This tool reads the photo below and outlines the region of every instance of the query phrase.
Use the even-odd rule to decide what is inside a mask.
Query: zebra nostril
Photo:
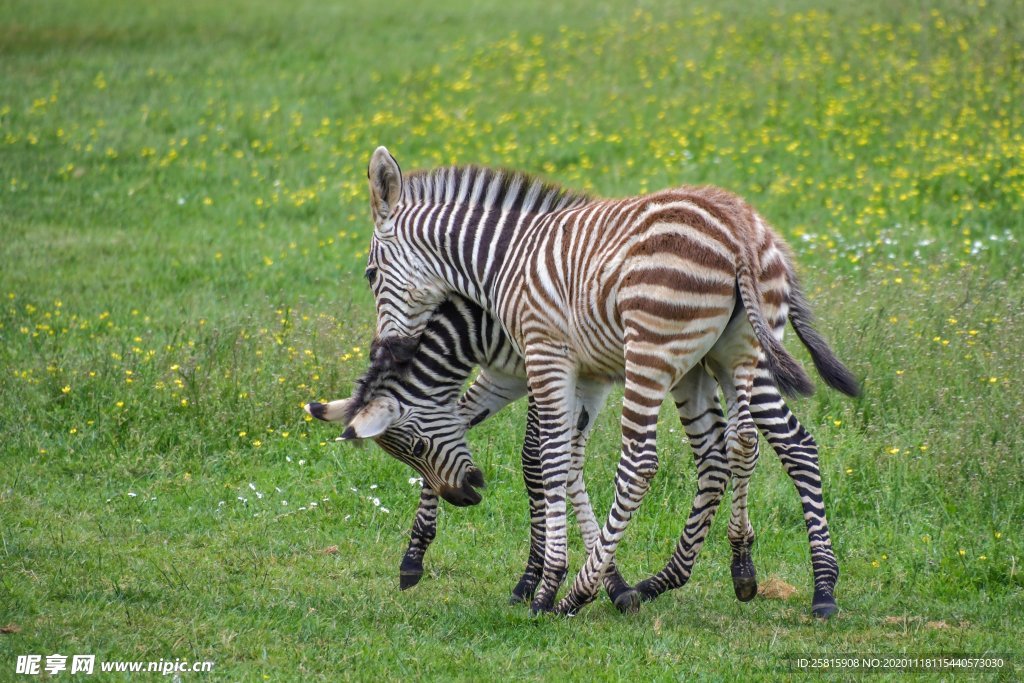
[[[465,479],[466,483],[472,486],[482,488],[486,486],[482,473],[479,469],[474,468],[469,471]]]

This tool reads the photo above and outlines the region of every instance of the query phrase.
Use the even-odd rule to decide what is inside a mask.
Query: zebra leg
[[[752,556],[752,550],[755,534],[750,522],[747,504],[749,481],[758,460],[758,433],[750,412],[750,402],[756,358],[748,365],[739,365],[727,376],[719,373],[729,412],[726,434],[727,456],[733,484],[733,493],[728,535],[732,551],[731,571],[735,594],[740,601],[746,602],[752,600],[757,594],[756,571]]]
[[[405,590],[414,586],[419,582],[423,574],[423,557],[436,535],[436,528],[438,501],[438,495],[428,486],[424,485],[421,489],[420,503],[416,513],[410,535],[410,541],[406,552],[401,563],[399,572],[400,590]]]
[[[573,366],[562,346],[535,342],[527,345],[525,354],[530,395],[536,406],[539,441],[539,457],[545,504],[545,528],[544,561],[541,583],[531,604],[531,611],[535,614],[552,610],[555,597],[567,573],[566,491],[571,459],[572,418],[575,414],[576,393]]]
[[[529,502],[530,520],[530,548],[525,570],[512,592],[508,604],[516,604],[531,601],[543,574],[545,546],[545,509],[544,490],[539,458],[539,437],[536,406],[531,396],[529,402],[526,431],[521,455],[523,476]]]
[[[457,407],[460,416],[469,428],[478,425],[527,393],[526,379],[492,371],[482,367],[479,375],[460,398]]]
[[[611,387],[608,382],[593,382],[578,380],[580,409],[572,446],[572,462],[567,485],[567,494],[574,510],[586,551],[591,552],[598,541],[600,530],[585,487],[583,472],[586,445],[596,416],[604,405]],[[639,597],[623,579],[613,564],[604,575],[604,585],[609,597],[620,611],[626,612],[636,611],[639,606]]]
[[[604,573],[613,562],[617,547],[633,514],[639,507],[657,471],[656,430],[660,406],[669,390],[676,382],[673,363],[650,364],[650,358],[662,359],[662,348],[636,341],[627,341],[625,352],[625,386],[621,420],[622,438],[621,454],[617,470],[614,502],[596,545],[574,581],[571,590],[558,604],[557,611],[562,614],[573,615],[595,598]]]
[[[673,556],[662,570],[637,584],[636,589],[644,601],[652,600],[664,592],[685,585],[691,575],[694,563],[710,529],[714,515],[724,495],[731,474],[725,454],[725,419],[718,398],[718,382],[702,367],[695,367],[672,391],[680,418],[694,456],[697,475],[697,491],[687,520]]]
[[[818,456],[818,447],[813,437],[792,413],[763,368],[759,366],[751,404],[751,413],[756,425],[776,453],[799,494],[808,535],[814,579],[814,593],[812,601],[812,615],[826,619],[838,610],[833,593],[840,573],[832,547],[823,496]]]
[[[545,539],[545,509],[543,483],[539,463],[539,439],[536,406],[531,398],[528,409],[526,430],[521,456],[523,476],[529,502],[530,518],[530,548],[525,570],[511,594],[508,604],[515,604],[531,601],[543,572]],[[481,423],[513,401],[525,394],[527,390],[525,379],[494,372],[484,368],[459,401],[459,413],[470,427]]]

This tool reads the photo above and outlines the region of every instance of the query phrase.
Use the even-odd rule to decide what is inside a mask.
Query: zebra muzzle
[[[450,504],[460,507],[475,505],[482,501],[482,495],[475,489],[485,487],[483,476],[479,470],[474,468],[466,474],[460,487],[444,486],[438,491],[439,495]]]

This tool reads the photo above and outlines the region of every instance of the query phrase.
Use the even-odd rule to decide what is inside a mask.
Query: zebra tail
[[[788,317],[799,339],[809,351],[818,373],[829,386],[851,397],[860,396],[859,384],[853,374],[836,356],[824,338],[813,326],[813,312],[791,270],[790,275],[789,311]]]
[[[737,285],[742,303],[746,311],[748,319],[762,348],[765,366],[777,387],[785,394],[790,396],[814,394],[814,384],[801,365],[789,353],[775,336],[763,316],[757,284],[747,261],[742,259],[737,268]]]

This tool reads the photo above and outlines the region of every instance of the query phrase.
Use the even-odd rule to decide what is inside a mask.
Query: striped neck
[[[435,273],[451,291],[463,295],[489,311],[492,307],[503,265],[516,248],[524,229],[533,229],[550,221],[542,220],[551,214],[584,205],[594,200],[589,194],[568,189],[522,172],[475,166],[439,168],[411,173],[404,180],[400,209],[411,242],[427,249]]]

